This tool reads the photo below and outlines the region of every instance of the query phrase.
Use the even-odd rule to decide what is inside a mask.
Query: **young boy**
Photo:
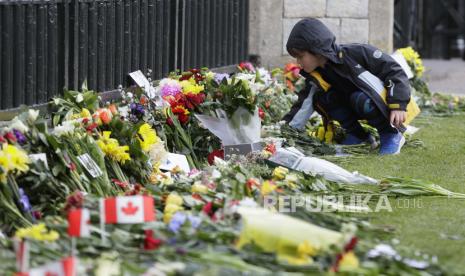
[[[362,119],[367,120],[370,125],[377,129],[380,136],[380,154],[398,154],[405,141],[402,132],[406,130],[403,124],[407,117],[406,109],[410,99],[410,91],[409,80],[400,66],[394,59],[372,46],[364,44],[349,44],[339,45],[335,43],[335,36],[322,22],[316,19],[303,19],[294,26],[287,41],[287,51],[295,58],[302,68],[301,73],[306,79],[306,86],[299,94],[299,99],[283,119],[293,127],[300,129],[304,127],[314,110],[321,114],[326,122],[330,120],[337,120],[346,131],[346,137],[342,144],[351,145],[374,141],[373,137],[364,131],[358,120]]]

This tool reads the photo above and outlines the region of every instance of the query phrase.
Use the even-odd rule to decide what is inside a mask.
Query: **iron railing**
[[[211,68],[217,68],[235,64],[247,58],[248,24],[248,0],[46,0],[26,1],[16,0],[0,1],[0,109],[16,107],[22,104],[31,105],[48,101],[52,96],[60,94],[64,87],[77,90],[86,79],[89,88],[99,91],[112,90],[120,84],[129,85],[128,73],[139,69],[145,72],[152,69],[152,78],[159,79],[175,69],[183,70],[204,66]]]

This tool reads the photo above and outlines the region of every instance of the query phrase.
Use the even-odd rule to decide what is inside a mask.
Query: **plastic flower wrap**
[[[357,172],[350,172],[335,164],[325,160],[314,157],[310,157],[306,156],[294,148],[279,148],[273,156],[269,158],[270,161],[283,166],[299,171],[312,174],[313,175],[320,175],[327,180],[343,184],[378,184],[379,181],[370,177],[360,174]]]
[[[266,252],[276,253],[278,258],[286,260],[294,264],[308,264],[312,262],[311,257],[319,253],[329,249],[332,245],[339,245],[344,243],[344,237],[341,233],[314,225],[310,223],[288,216],[259,208],[239,207],[238,212],[242,218],[242,228],[240,236],[236,246],[240,248],[249,243],[253,243],[259,246]]]
[[[209,92],[209,99],[208,106],[212,108],[211,110],[204,110],[203,114],[195,114],[196,118],[217,137],[222,141],[223,145],[246,144],[258,142],[260,139],[260,131],[261,125],[257,103],[257,99],[256,94],[250,86],[254,83],[250,79],[256,76],[242,73],[228,80],[224,78],[220,84],[212,82],[212,86]]]

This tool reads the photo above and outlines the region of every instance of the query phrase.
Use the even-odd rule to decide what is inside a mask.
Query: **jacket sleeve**
[[[317,86],[312,82],[307,80],[305,86],[298,94],[298,98],[297,102],[293,104],[290,111],[282,119],[292,127],[298,129],[303,129],[305,126],[308,120],[314,112],[313,101],[313,97],[317,90]]]
[[[389,55],[382,52],[378,49],[370,45],[366,45],[360,44],[360,47],[354,47],[353,49],[354,53],[350,55],[362,66],[383,81],[387,91],[387,95],[386,99],[388,106],[391,110],[405,110],[410,100],[411,90],[409,81],[407,76],[399,64]]]

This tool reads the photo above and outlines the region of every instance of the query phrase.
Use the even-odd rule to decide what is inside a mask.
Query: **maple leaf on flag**
[[[128,201],[127,206],[121,208],[122,211],[127,215],[133,215],[137,212],[139,208],[137,206],[133,206],[133,203]]]

